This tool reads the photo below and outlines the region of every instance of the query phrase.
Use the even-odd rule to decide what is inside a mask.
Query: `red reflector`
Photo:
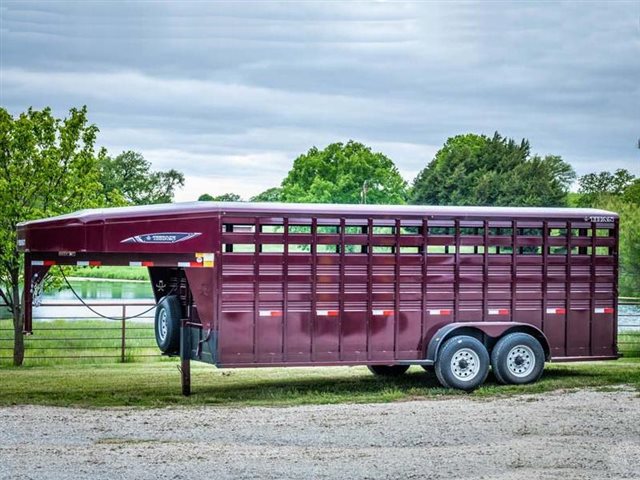
[[[89,261],[89,265],[92,266],[101,266],[101,261]]]
[[[566,309],[564,308],[557,308],[556,311],[557,314],[566,314]]]
[[[56,265],[56,261],[50,260],[45,260],[43,263],[44,266],[51,266]]]
[[[614,313],[614,309],[610,307],[606,307],[605,309],[604,307],[604,313],[607,314],[612,314]]]
[[[147,267],[151,267],[154,266],[154,262],[150,261],[143,261],[142,263],[141,261],[141,266]]]
[[[339,315],[339,312],[335,310],[331,311],[329,311],[327,312],[327,316],[332,316],[334,317]]]
[[[448,309],[443,309],[445,310],[440,310],[440,314],[443,315],[450,315],[452,314],[452,310]]]

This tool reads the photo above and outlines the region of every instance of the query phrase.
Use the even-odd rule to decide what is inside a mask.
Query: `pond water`
[[[70,280],[70,283],[74,289],[83,300],[88,301],[117,300],[153,300],[153,295],[151,285],[149,281],[140,282],[138,281],[108,281],[92,279],[90,280]],[[42,302],[47,303],[51,301],[62,301],[64,300],[73,301],[77,299],[69,288],[65,288],[57,291],[45,292],[42,298]]]

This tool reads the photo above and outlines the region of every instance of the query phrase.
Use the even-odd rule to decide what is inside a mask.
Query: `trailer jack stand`
[[[190,371],[191,349],[191,334],[187,325],[188,319],[182,319],[181,323],[180,358],[181,362],[180,365],[182,396],[191,396],[191,380]]]

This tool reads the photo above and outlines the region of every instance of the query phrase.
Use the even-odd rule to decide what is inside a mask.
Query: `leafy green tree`
[[[282,189],[279,187],[272,187],[261,193],[255,196],[250,199],[251,202],[278,202],[282,201]]]
[[[623,197],[624,201],[638,205],[640,205],[640,178],[636,178],[623,192]]]
[[[619,196],[600,196],[594,207],[601,208],[618,213],[620,218],[619,231],[619,260],[620,264],[619,291],[622,296],[640,296],[640,203],[636,203],[628,202]]]
[[[206,201],[229,202],[238,202],[242,201],[240,195],[233,193],[227,193],[220,195],[214,197],[214,196],[205,193],[198,198],[198,201]]]
[[[375,153],[368,147],[360,143],[350,141],[345,144],[341,143],[334,143],[321,150],[314,147],[297,158],[287,176],[282,183],[281,200],[287,202],[318,203],[360,203],[383,204],[405,204],[407,186],[393,162],[381,153]]]
[[[173,200],[175,189],[184,186],[184,177],[182,173],[174,169],[163,171],[152,171],[150,163],[139,153],[131,151],[126,151],[113,158],[102,154],[100,161],[100,181],[103,186],[103,194],[105,198],[111,201],[121,198],[124,203],[134,205],[139,205],[163,203],[169,203]]]
[[[14,118],[7,110],[0,108],[0,297],[8,306],[13,318],[14,338],[13,364],[21,365],[24,358],[23,323],[24,319],[21,288],[22,256],[17,249],[16,227],[19,222],[65,213],[82,208],[98,207],[104,204],[99,169],[100,155],[96,155],[94,148],[98,127],[88,123],[86,107],[70,110],[68,118],[56,119],[49,108],[41,110],[30,109]]]
[[[587,207],[592,206],[598,203],[598,198],[602,196],[622,196],[628,188],[639,188],[633,186],[636,179],[627,169],[617,169],[614,173],[603,171],[596,173],[591,173],[581,176],[578,181],[579,185],[578,193],[580,194],[578,205],[582,207]]]
[[[415,204],[454,205],[536,206],[566,206],[568,189],[575,176],[573,168],[558,156],[549,155],[544,157],[531,156],[529,142],[524,139],[519,143],[502,137],[496,132],[493,137],[473,134],[459,135],[448,139],[444,146],[436,153],[435,157],[418,175],[414,181],[410,201]]]

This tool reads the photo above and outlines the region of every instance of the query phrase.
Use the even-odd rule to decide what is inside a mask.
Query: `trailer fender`
[[[516,332],[528,333],[538,340],[544,349],[546,361],[550,359],[550,347],[547,338],[541,330],[531,324],[515,322],[465,322],[463,323],[454,323],[448,324],[440,328],[431,338],[428,343],[425,357],[427,361],[432,362],[436,361],[440,347],[446,340],[456,335],[468,335],[476,338],[481,341],[490,349],[499,338],[509,333]]]

